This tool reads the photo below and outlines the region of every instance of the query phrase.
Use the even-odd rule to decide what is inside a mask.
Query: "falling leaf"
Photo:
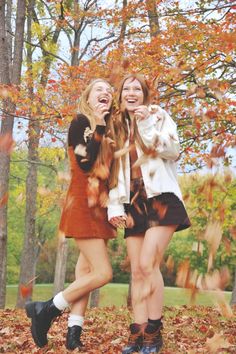
[[[86,157],[87,153],[86,146],[81,144],[77,145],[74,151],[75,153],[76,154],[80,156]]]
[[[43,196],[47,196],[47,195],[51,194],[51,190],[45,187],[38,187],[37,191],[39,195]]]
[[[215,333],[215,335],[211,338],[207,338],[206,343],[206,345],[210,353],[218,353],[216,352],[220,349],[226,349],[230,347],[231,347],[231,345],[228,341],[224,339],[223,335],[220,333]]]
[[[176,280],[176,282],[177,286],[182,287],[188,287],[189,280],[190,274],[190,263],[189,259],[185,259],[180,265],[178,269]]]
[[[127,147],[121,149],[114,152],[114,158],[116,158],[116,159],[121,157],[126,154],[131,150],[132,146],[130,145],[131,146]]]
[[[32,294],[32,288],[33,290],[32,284],[28,285],[28,286],[21,284],[20,285],[20,293],[22,297],[23,298],[27,298],[31,296]]]
[[[220,288],[221,280],[220,274],[218,270],[215,270],[211,273],[209,273],[205,274],[204,280],[206,289],[209,290],[216,290]]]
[[[235,315],[233,315],[233,311],[228,302],[225,298],[225,297],[222,291],[218,291],[216,294],[216,298],[215,305],[217,309],[221,314],[223,316],[227,318],[231,318]]]
[[[229,284],[230,280],[230,272],[228,267],[226,266],[225,266],[220,269],[220,289],[225,289],[225,287]]]
[[[127,214],[126,223],[126,227],[129,228],[133,228],[134,224],[134,220],[131,214],[129,213]]]
[[[11,134],[9,133],[5,133],[7,134],[0,134],[0,152],[2,153],[9,154],[13,151],[14,145],[14,141]]]
[[[166,266],[169,272],[172,273],[174,269],[174,260],[172,256],[170,255],[169,255],[166,262]]]
[[[99,190],[99,181],[98,179],[93,177],[89,177],[88,180],[87,192],[88,200],[88,205],[89,207],[93,207],[98,204]]]
[[[8,192],[6,192],[0,200],[0,208],[6,205],[8,201]]]
[[[21,297],[25,299],[31,297],[33,289],[33,284],[35,280],[39,276],[37,276],[33,278],[26,284],[21,284],[19,285]]]
[[[149,159],[148,155],[144,154],[140,156],[135,162],[132,166],[132,169],[136,169],[140,167],[142,164],[146,163]]]
[[[101,207],[106,208],[108,203],[109,197],[108,198],[108,193],[105,191],[104,191],[100,194],[99,199],[99,203]]]
[[[69,182],[71,178],[71,175],[67,172],[60,171],[57,173],[57,177],[58,181],[62,181]]]
[[[164,218],[168,209],[168,206],[156,200],[153,200],[153,201],[152,205],[154,210],[157,212],[160,219],[161,221]]]
[[[220,244],[220,243],[222,236],[222,226],[220,222],[216,220],[217,221],[212,221],[208,223],[205,233],[204,237],[208,243],[210,250],[210,251],[212,254],[214,256]]]
[[[134,195],[131,200],[130,203],[132,205],[133,205],[140,193],[139,190],[134,194]]]

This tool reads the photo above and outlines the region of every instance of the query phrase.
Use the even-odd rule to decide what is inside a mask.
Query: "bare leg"
[[[66,288],[62,293],[65,300],[69,303],[73,303],[80,299],[91,291],[104,285],[110,281],[112,277],[112,270],[109,259],[108,255],[105,241],[102,239],[77,239],[76,241],[79,248],[82,253],[85,257],[88,263],[90,268],[90,272],[84,275],[77,279]]]
[[[146,298],[142,297],[141,296],[143,285],[144,280],[141,268],[140,267],[139,261],[143,243],[144,237],[133,236],[126,239],[127,245],[128,256],[130,260],[131,264],[131,272],[132,276],[131,289],[131,293],[132,305],[134,317],[134,322],[140,324],[147,322],[148,316]]]
[[[145,235],[140,258],[140,265],[145,279],[144,284],[143,290],[143,295],[147,302],[148,316],[149,319],[159,319],[162,315],[163,304],[164,286],[163,278],[159,267],[165,251],[169,243],[176,228],[176,225],[172,225],[168,226],[161,226],[155,227],[148,229]]]
[[[83,276],[89,273],[90,271],[89,263],[88,262],[82,252],[81,251],[75,268],[75,279],[78,280]],[[77,301],[72,304],[71,307],[71,314],[75,314],[77,315],[84,316],[84,315],[86,311],[89,297],[89,293],[87,294],[86,294]]]

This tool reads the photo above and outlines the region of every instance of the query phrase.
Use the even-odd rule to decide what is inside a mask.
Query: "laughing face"
[[[91,89],[90,93],[89,93],[87,101],[90,107],[95,112],[98,104],[103,105],[105,109],[109,110],[111,106],[112,102],[112,89],[110,85],[104,81],[97,81],[99,82],[95,82]]]
[[[143,104],[144,100],[144,95],[142,87],[140,82],[136,79],[132,78],[128,78],[124,83],[121,94],[121,103],[122,109],[126,109],[129,113],[133,113],[137,107]]]

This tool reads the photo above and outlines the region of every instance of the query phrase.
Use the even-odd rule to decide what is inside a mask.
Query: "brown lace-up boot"
[[[159,353],[163,345],[163,341],[161,333],[162,327],[163,329],[162,323],[161,325],[157,327],[154,325],[150,323],[147,325],[144,332],[143,345],[141,350],[140,353],[141,354]]]
[[[122,354],[129,354],[139,352],[139,351],[142,347],[143,343],[143,336],[144,328],[146,325],[147,324],[142,324],[142,325],[135,323],[134,323],[130,325],[130,334],[127,345],[125,347],[122,351]]]

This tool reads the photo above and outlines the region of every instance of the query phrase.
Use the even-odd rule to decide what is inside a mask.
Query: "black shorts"
[[[147,198],[144,184],[142,179],[136,179],[131,181],[130,204],[125,204],[125,210],[126,214],[132,217],[134,224],[133,228],[125,228],[125,232],[124,237],[135,236],[144,236],[147,229],[157,226],[178,225],[175,231],[179,231],[188,228],[191,224],[182,201],[173,193],[170,192],[161,194],[151,198]]]

